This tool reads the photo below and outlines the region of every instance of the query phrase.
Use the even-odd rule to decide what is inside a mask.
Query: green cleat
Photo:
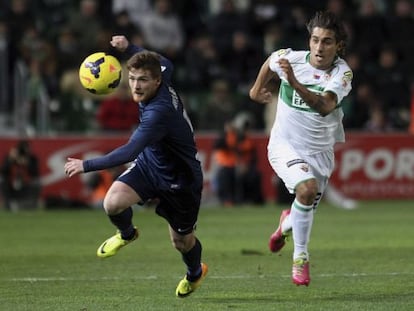
[[[115,255],[118,251],[119,249],[133,241],[138,238],[138,231],[135,227],[135,233],[133,238],[129,240],[126,240],[122,239],[121,234],[118,232],[113,236],[109,238],[101,244],[97,251],[97,256],[101,258],[104,258],[109,257]]]
[[[202,271],[202,273],[200,277],[197,281],[191,282],[187,280],[186,276],[180,281],[176,289],[176,296],[182,298],[186,297],[196,290],[201,284],[208,272],[208,267],[205,263],[201,263]]]

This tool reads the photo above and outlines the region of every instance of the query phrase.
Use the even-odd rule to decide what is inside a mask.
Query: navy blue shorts
[[[153,199],[159,199],[159,203],[156,208],[156,213],[160,216],[166,219],[170,226],[178,233],[184,235],[193,231],[196,225],[200,206],[202,191],[202,179],[201,174],[199,180],[188,183],[181,182],[179,183],[173,183],[164,181],[160,181],[159,177],[155,177],[154,172],[147,171],[145,165],[140,165],[135,161],[124,173],[119,176],[117,180],[129,185],[141,197],[142,201],[137,204],[143,204],[147,201]]]

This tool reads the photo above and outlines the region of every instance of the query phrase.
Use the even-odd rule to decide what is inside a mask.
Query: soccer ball
[[[90,92],[97,95],[103,95],[111,93],[117,88],[121,80],[121,76],[122,68],[118,60],[113,56],[100,51],[92,54],[85,58],[80,67],[79,74],[80,81],[83,87]]]

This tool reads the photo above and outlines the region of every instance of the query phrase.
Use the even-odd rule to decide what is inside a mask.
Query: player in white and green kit
[[[344,141],[344,132],[342,124],[343,112],[341,108],[341,101],[351,91],[352,72],[344,60],[340,57],[345,48],[346,34],[343,26],[334,15],[328,12],[317,12],[308,24],[310,51],[294,51],[290,49],[283,49],[272,53],[262,66],[255,82],[250,91],[250,98],[261,103],[270,103],[273,98],[268,85],[274,82],[275,75],[280,79],[280,84],[276,117],[271,133],[268,145],[268,158],[272,167],[290,192],[295,194],[295,199],[290,209],[282,211],[277,229],[270,237],[269,246],[271,251],[278,252],[285,244],[286,237],[292,232],[294,245],[292,279],[295,284],[308,286],[310,282],[308,246],[313,219],[313,212],[319,202],[334,168],[334,143]]]

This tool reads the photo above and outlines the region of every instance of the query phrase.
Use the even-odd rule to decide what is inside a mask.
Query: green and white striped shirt
[[[300,150],[306,154],[312,154],[333,149],[335,142],[343,142],[345,138],[342,122],[343,114],[341,106],[341,101],[351,91],[352,74],[351,70],[344,60],[340,58],[336,58],[332,66],[329,70],[320,70],[312,67],[309,61],[310,51],[294,51],[290,49],[283,49],[275,52],[271,55],[269,68],[278,74],[281,80],[278,99],[278,104],[275,122],[272,129],[269,144],[270,146],[277,141],[274,140],[281,139],[288,141],[295,149]],[[328,115],[324,117],[307,105],[286,80],[278,64],[278,60],[282,58],[289,60],[297,80],[308,89],[316,93],[320,93],[330,91],[336,94],[338,101],[337,108]]]

